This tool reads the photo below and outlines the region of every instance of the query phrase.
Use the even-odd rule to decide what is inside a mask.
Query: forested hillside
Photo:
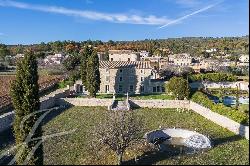
[[[37,56],[42,57],[49,53],[53,53],[62,52],[69,53],[78,52],[83,45],[92,45],[96,47],[97,51],[106,51],[112,49],[129,49],[137,51],[144,50],[149,51],[151,55],[161,54],[162,56],[166,56],[173,53],[182,53],[184,52],[189,53],[193,56],[199,56],[207,54],[205,50],[214,48],[218,51],[214,55],[220,54],[220,52],[224,54],[249,54],[249,35],[241,37],[233,37],[215,38],[193,37],[177,38],[161,39],[153,40],[149,39],[134,41],[111,41],[105,42],[98,40],[93,41],[89,40],[80,42],[70,41],[56,41],[52,42],[29,45],[9,45],[7,46],[3,44],[0,45],[0,57],[3,57],[7,55],[15,55],[19,53],[23,53],[24,49],[31,48],[36,52]]]

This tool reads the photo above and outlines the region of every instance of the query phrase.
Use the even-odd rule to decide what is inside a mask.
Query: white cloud
[[[98,20],[111,22],[118,23],[140,24],[151,25],[158,25],[167,24],[173,21],[165,17],[157,17],[153,15],[146,16],[134,15],[123,14],[111,13],[105,13],[93,11],[83,10],[78,10],[70,9],[62,7],[54,6],[48,6],[36,5],[18,2],[17,1],[5,0],[0,0],[0,6],[5,7],[11,7],[23,9],[33,10],[45,12],[61,14],[69,16],[73,16],[90,19],[93,20]]]
[[[176,0],[176,3],[184,7],[194,7],[202,3],[200,2],[202,1],[196,0]]]
[[[191,13],[191,14],[186,15],[177,19],[170,21],[167,23],[157,28],[160,28],[158,29],[166,27],[173,24],[179,23],[183,20],[188,18],[192,16],[205,11],[211,8],[212,8],[222,2],[222,1],[211,5],[209,5],[203,8]]]

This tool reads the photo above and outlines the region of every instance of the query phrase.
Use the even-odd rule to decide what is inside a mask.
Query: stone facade
[[[204,80],[203,85],[206,88],[237,88],[238,86],[239,90],[244,90],[249,91],[249,83],[244,81],[230,82],[211,82],[207,81],[206,83]]]
[[[129,50],[110,50],[109,53],[109,61],[140,61],[140,54],[136,52]]]
[[[174,64],[180,66],[190,66],[192,63],[192,57],[188,54],[177,54],[173,60]]]
[[[130,101],[131,107],[135,107],[138,106],[144,108],[144,107],[153,108],[182,108],[189,109],[189,101],[187,100],[162,100],[158,99],[160,100],[132,100]]]
[[[249,55],[241,55],[239,59],[239,61],[245,63],[249,63]]]
[[[144,93],[162,92],[164,86],[164,82],[161,80],[155,80],[154,77],[154,73],[151,66],[150,67],[150,62],[144,62],[140,61],[134,62],[124,62],[100,61],[100,66],[99,68],[101,81],[100,88],[100,93],[137,93],[135,94]]]

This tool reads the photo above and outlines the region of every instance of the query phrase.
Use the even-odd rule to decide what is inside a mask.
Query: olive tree
[[[101,151],[102,148],[102,150],[106,150],[108,149],[114,151],[117,156],[117,164],[121,166],[122,160],[122,158],[124,153],[127,148],[135,144],[142,136],[145,130],[144,131],[144,126],[142,122],[142,118],[138,115],[135,115],[134,112],[125,110],[126,111],[119,111],[109,110],[111,111],[107,111],[104,115],[103,121],[102,121],[95,126],[90,130],[91,139],[89,144],[91,148],[96,152],[94,153]]]

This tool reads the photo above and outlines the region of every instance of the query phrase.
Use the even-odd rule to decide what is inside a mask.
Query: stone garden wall
[[[217,113],[213,112],[209,109],[202,106],[194,102],[186,100],[129,100],[130,107],[137,107],[160,108],[179,108],[190,109],[204,117],[225,128],[233,132],[249,139],[249,127],[240,124],[228,118]],[[113,103],[113,99],[106,99],[84,98],[65,98],[69,93],[69,89],[60,90],[60,89],[52,93],[45,97],[41,98],[41,109],[46,109],[52,107],[56,105],[64,105],[85,106],[104,106],[111,107]],[[13,121],[14,112],[11,112],[0,116],[0,132],[5,129],[11,126],[11,122]]]
[[[189,109],[189,101],[187,100],[130,100],[130,103],[132,107],[139,107],[137,106],[141,107],[156,108],[184,108]]]
[[[68,88],[63,88],[65,89],[59,89],[53,92],[48,95],[43,96],[45,97],[40,98],[40,110],[45,109],[51,108],[55,106],[57,103],[57,99],[62,98],[68,96],[70,92]],[[14,111],[3,114],[3,115],[0,116],[0,132],[1,132],[6,129],[7,129],[12,125],[14,118]]]
[[[249,139],[249,126],[245,126],[230,119],[226,117],[214,112],[209,109],[194,102],[190,101],[190,109],[204,117],[221,126],[228,129],[229,130],[246,138],[247,139]]]
[[[62,98],[58,99],[58,104],[61,105],[66,105],[83,106],[107,106],[107,107],[111,105],[112,105],[113,101],[113,99],[104,99],[88,98]]]

